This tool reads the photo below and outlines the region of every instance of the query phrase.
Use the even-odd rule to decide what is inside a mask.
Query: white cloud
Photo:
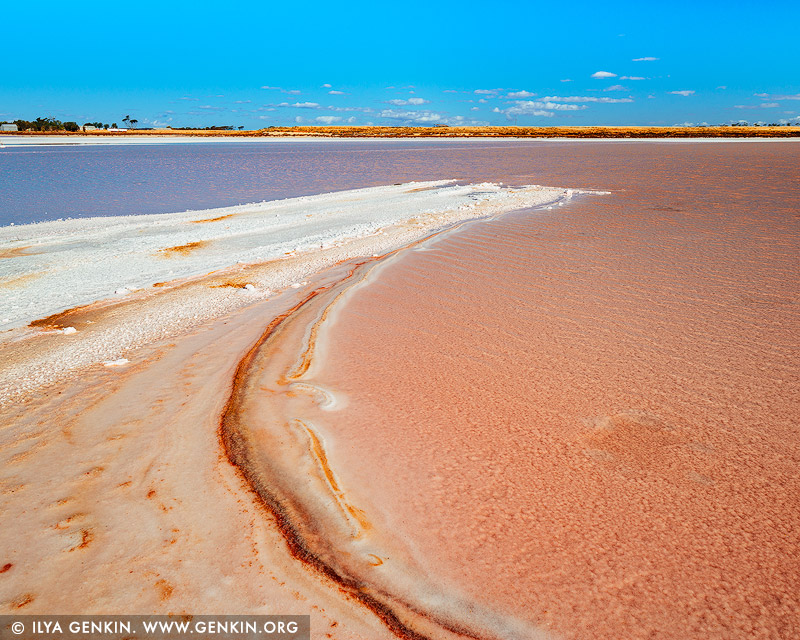
[[[610,104],[613,103],[629,103],[634,101],[630,98],[616,98],[587,96],[569,96],[565,97],[557,96],[547,96],[542,98],[543,101],[548,101],[572,103],[583,103],[590,102]]]
[[[320,104],[313,102],[298,102],[291,105],[293,107],[298,108],[317,109],[321,108]],[[283,106],[286,104],[284,103],[278,106]]]
[[[568,104],[562,104],[550,101],[516,101],[514,106],[503,111],[513,115],[519,115],[526,114],[532,111],[537,110],[564,111],[573,111],[588,108],[584,105]]]
[[[439,122],[444,118],[441,114],[430,111],[414,111],[404,110],[384,109],[379,114],[380,117],[396,120],[401,120],[416,123],[430,123]]]
[[[474,91],[475,94],[484,95],[494,96],[500,91],[495,89],[490,90],[482,89],[478,89]]]
[[[596,79],[601,79],[612,78],[617,77],[617,74],[611,72],[603,71],[597,71],[590,76]]]
[[[686,97],[693,95],[696,92],[693,90],[680,90],[678,91],[673,91],[669,92],[670,94],[683,96]]]
[[[520,99],[529,98],[534,96],[537,94],[529,92],[525,90],[514,92],[509,93],[506,97],[512,99]]]
[[[621,76],[620,80],[638,81],[645,80],[648,78],[636,76]]]
[[[448,90],[443,90],[443,93],[458,93],[458,91],[456,90],[446,89]]]
[[[475,107],[471,107],[470,111],[476,111],[480,110],[480,108],[476,106]]]
[[[341,91],[335,90],[331,90],[327,93],[330,95],[345,95],[345,93]]]
[[[570,79],[561,79],[560,82],[564,83],[568,82],[572,82],[572,80]]]
[[[278,86],[273,86],[265,85],[260,87],[261,89],[270,90],[276,90],[280,91],[284,93],[295,95],[301,94],[301,91],[296,89],[288,90]]]
[[[328,88],[328,89],[332,88],[332,85],[328,83],[326,83],[322,85],[322,88]]]
[[[416,106],[430,103],[429,101],[421,98],[410,98],[408,99],[396,99],[385,101],[389,104],[397,106],[407,106],[412,105]]]
[[[378,115],[383,118],[398,121],[399,124],[418,124],[422,125],[439,124],[446,124],[454,126],[486,126],[488,122],[472,120],[467,120],[462,116],[449,117],[439,113],[426,110],[422,111],[418,111],[387,109],[381,111]]]
[[[540,117],[554,117],[554,112],[541,109],[528,109],[513,107],[505,110],[501,110],[496,107],[493,110],[494,113],[503,113],[508,119],[512,119],[514,116],[523,115],[528,115]]]
[[[613,85],[604,89],[604,91],[625,91],[628,89],[627,88],[621,85]]]
[[[315,121],[322,124],[330,125],[341,121],[343,118],[336,116],[320,116],[315,118]]]
[[[759,105],[734,105],[734,108],[741,109],[749,109],[772,108],[776,108],[780,107],[780,103],[763,103]]]
[[[660,59],[656,57],[641,57],[639,58],[635,58],[631,60],[637,62],[646,61],[656,61]]]
[[[760,93],[758,94],[754,94],[755,96],[776,101],[789,100],[800,100],[800,93],[796,94],[789,95],[783,94],[774,94]]]
[[[727,86],[723,85],[719,85],[721,86],[717,86],[716,89],[721,90],[726,90],[727,88]]]

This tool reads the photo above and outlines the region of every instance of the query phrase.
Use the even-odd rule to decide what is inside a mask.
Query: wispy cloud
[[[770,103],[764,103],[757,105],[734,105],[734,108],[741,109],[751,109],[774,108],[779,108],[780,104],[776,102]]]
[[[615,103],[629,103],[634,101],[630,98],[614,98],[606,97],[584,96],[568,96],[564,97],[560,96],[547,96],[542,98],[543,101],[547,101],[571,103],[604,103],[608,104]]]
[[[322,88],[328,88],[328,89],[332,88],[332,85],[328,83],[326,83],[322,85],[321,84]]]
[[[648,78],[636,76],[621,76],[620,78],[621,80],[638,81],[645,80]]]
[[[648,56],[649,57],[645,57],[635,58],[631,60],[635,62],[652,61],[656,61],[660,59],[656,57],[652,57]]]
[[[561,79],[560,82],[564,83],[568,82],[572,82],[572,79]]]
[[[330,125],[339,122],[341,122],[342,118],[338,116],[320,116],[315,118],[315,121],[322,124]]]
[[[345,92],[337,90],[331,90],[327,92],[330,95],[346,95]]]
[[[298,102],[290,105],[291,107],[309,109],[318,109],[322,108],[320,104],[315,102]]]
[[[627,88],[621,85],[616,84],[618,85],[613,85],[608,87],[603,90],[605,91],[627,91]]]
[[[617,74],[611,72],[605,71],[597,71],[591,75],[592,78],[599,79],[604,79],[617,77]]]
[[[461,116],[447,116],[440,113],[427,110],[419,111],[387,109],[381,111],[378,115],[382,118],[397,121],[398,123],[411,125],[416,124],[426,125],[427,124],[446,124],[454,126],[486,126],[488,122],[472,120],[468,120]]]
[[[494,97],[499,93],[500,89],[476,89],[473,93],[480,95],[485,95]]]
[[[384,118],[412,123],[430,123],[439,122],[444,118],[441,114],[431,111],[416,111],[404,110],[384,109],[378,115],[382,118]]]
[[[686,97],[690,96],[694,94],[695,94],[695,90],[680,90],[676,91],[673,91],[669,92],[670,94],[683,96]]]
[[[506,97],[512,99],[523,99],[532,97],[536,95],[535,93],[529,92],[525,90],[520,91],[508,93]]]
[[[387,104],[391,104],[395,106],[407,106],[412,105],[417,106],[430,103],[429,101],[421,98],[412,97],[414,98],[402,99],[394,99],[386,101]]]
[[[300,90],[294,89],[287,89],[277,86],[263,85],[260,89],[267,90],[273,90],[280,91],[287,94],[294,95],[298,95],[302,93]]]
[[[757,97],[773,100],[779,101],[786,100],[800,100],[800,93],[796,94],[786,95],[788,94],[776,94],[758,93],[753,95]]]
[[[541,117],[552,117],[555,115],[554,112],[545,110],[535,109],[530,110],[523,113],[516,112],[512,113],[511,109],[503,110],[498,109],[496,106],[493,110],[494,113],[500,113],[506,115],[507,118],[512,119],[516,115],[527,115]]]
[[[566,104],[550,101],[516,101],[514,105],[502,112],[514,115],[523,115],[538,110],[561,111],[574,111],[588,108],[584,105]]]

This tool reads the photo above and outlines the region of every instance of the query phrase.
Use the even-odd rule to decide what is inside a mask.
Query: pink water
[[[341,307],[329,337],[330,351],[319,380],[347,398],[348,407],[329,414],[324,428],[336,444],[329,461],[366,510],[380,513],[431,574],[478,602],[570,638],[786,638],[800,635],[800,391],[800,177],[797,145],[684,143],[680,144],[586,144],[548,150],[546,167],[538,156],[529,182],[611,188],[613,195],[583,199],[564,208],[511,215],[472,226],[395,260]],[[507,150],[496,173],[531,162],[531,149]]]

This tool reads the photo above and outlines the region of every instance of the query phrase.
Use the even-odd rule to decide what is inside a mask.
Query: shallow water
[[[643,175],[682,153],[690,144],[723,161],[728,149],[751,148],[748,157],[776,189],[786,184],[792,175],[785,165],[782,172],[771,162],[772,154],[797,158],[797,143],[733,142],[692,143],[668,141],[643,143],[588,141],[412,141],[284,140],[247,142],[201,142],[189,144],[45,146],[6,147],[0,151],[0,226],[74,217],[160,213],[236,205],[250,202],[416,180],[457,179],[476,181],[503,179],[523,185],[535,181],[579,181],[565,186],[596,188],[636,184],[640,171]],[[693,167],[673,162],[670,171],[691,173]],[[659,149],[655,154],[641,149]]]
[[[800,490],[797,418],[800,413],[800,185],[797,146],[688,144],[557,146],[534,158],[530,181],[611,188],[611,196],[582,199],[560,210],[514,214],[474,224],[387,264],[338,309],[326,339],[326,354],[310,381],[341,400],[338,410],[308,412],[329,446],[328,460],[353,503],[382,520],[429,573],[476,602],[570,638],[765,638],[792,637],[800,631],[800,570],[795,553],[800,544]],[[530,150],[513,150],[519,174]]]

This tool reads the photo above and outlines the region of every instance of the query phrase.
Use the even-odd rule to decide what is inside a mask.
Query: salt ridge
[[[575,191],[531,185],[514,189],[491,183],[456,185],[452,179],[376,187],[239,206],[181,213],[63,220],[0,228],[0,328],[11,329],[0,334],[0,403],[8,403],[88,366],[127,358],[134,349],[179,335],[210,320],[281,295],[303,295],[316,275],[335,265],[355,258],[373,260],[461,222],[569,199]],[[72,316],[38,327],[26,327],[28,323],[83,305],[84,320]],[[67,325],[75,327],[76,333],[62,331]]]

